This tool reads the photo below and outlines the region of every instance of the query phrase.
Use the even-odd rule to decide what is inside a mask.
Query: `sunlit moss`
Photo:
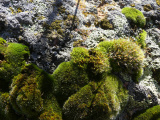
[[[145,41],[147,36],[147,33],[144,29],[139,35],[138,37],[137,35],[137,43],[142,47],[140,48],[145,48],[146,46],[146,45]]]
[[[142,74],[142,68],[144,57],[144,53],[141,49],[136,43],[123,39],[117,39],[119,40],[105,41],[100,43],[99,46],[101,49],[104,48],[103,50],[108,56],[110,60],[111,68],[112,66],[112,71],[116,73],[119,72],[125,72],[131,75],[132,76],[134,81],[137,81],[138,79]]]
[[[122,12],[131,23],[136,25],[140,27],[144,27],[146,23],[146,20],[142,12],[134,8],[126,7],[122,9]]]

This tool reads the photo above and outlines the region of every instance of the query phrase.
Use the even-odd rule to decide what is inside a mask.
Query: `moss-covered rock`
[[[144,54],[142,50],[136,43],[123,39],[117,39],[119,40],[105,41],[100,43],[99,45],[99,49],[101,49],[108,55],[112,69],[112,71],[116,73],[120,72],[124,72],[130,74],[135,82],[136,81],[137,81],[140,76],[141,76],[143,71],[142,66],[144,58]],[[102,49],[103,48],[105,49]]]
[[[139,27],[144,27],[146,23],[146,20],[142,12],[134,8],[126,7],[122,9],[122,12],[131,23],[138,26]]]
[[[156,0],[157,5],[159,5],[160,7],[160,0]]]
[[[49,98],[53,96],[53,89],[54,83],[52,77],[48,74],[34,65],[33,64],[29,64],[24,67],[21,73],[14,77],[13,81],[11,85],[10,96],[10,101],[13,108],[19,114],[27,116],[29,118],[34,118],[38,117],[39,113],[43,111],[43,107],[45,99],[51,99]]]
[[[146,111],[134,118],[133,120],[159,120],[160,116],[160,105],[156,105],[158,106],[155,106],[146,110]]]
[[[65,62],[61,63],[55,71],[54,70],[53,77],[56,83],[57,84],[55,89],[56,95],[60,103],[63,104],[65,100],[67,100],[68,97],[75,93],[82,87],[87,84],[88,84],[89,80],[88,76],[85,70],[81,68],[80,68],[72,63],[73,62]]]
[[[78,119],[85,120],[104,120],[115,119],[115,117],[122,109],[126,104],[128,97],[128,95],[127,90],[126,90],[122,87],[122,83],[118,80],[118,78],[112,75],[108,75],[105,81],[97,82],[99,83],[93,82],[91,82],[87,85],[82,88],[76,93],[70,97],[69,98],[65,103],[63,107],[63,112],[64,118],[62,119],[69,120],[73,120],[75,119],[80,120]]]
[[[7,92],[9,89],[9,85],[11,84],[11,80],[13,77],[19,73],[20,73],[22,66],[24,66],[26,60],[28,59],[30,54],[29,51],[28,47],[24,45],[17,43],[8,43],[3,39],[1,37],[0,41],[1,45],[0,43],[0,91],[4,91]]]

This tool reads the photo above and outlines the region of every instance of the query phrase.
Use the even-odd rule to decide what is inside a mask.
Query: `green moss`
[[[89,79],[87,74],[86,71],[81,68],[80,68],[76,66],[71,62],[65,62],[61,63],[55,71],[54,70],[53,76],[57,84],[56,90],[56,94],[60,104],[64,104],[62,103],[71,95],[78,91],[78,90],[89,82]]]
[[[61,29],[61,25],[63,21],[61,20],[55,20],[55,21],[51,23],[51,25],[49,29],[57,29],[55,30]]]
[[[83,40],[76,40],[78,41],[74,41],[73,46],[74,47],[81,47],[83,42],[85,41]]]
[[[48,100],[48,99],[44,101],[44,109],[42,113],[40,114],[39,119],[40,120],[62,120],[62,112],[57,102],[55,97],[52,97],[52,98]]]
[[[123,108],[126,104],[127,103],[128,95],[127,90],[126,90],[122,87],[122,83],[118,80],[118,78],[112,75],[108,75],[105,81],[98,82],[100,83],[91,82],[87,85],[82,88],[75,94],[70,97],[69,98],[65,103],[63,107],[64,120],[68,120],[80,119],[87,120],[104,120],[114,118]]]
[[[0,44],[2,44],[6,43],[6,39],[5,41],[4,39],[0,37]]]
[[[29,64],[24,67],[21,73],[14,77],[12,84],[11,83],[10,98],[11,104],[13,108],[17,113],[27,116],[29,118],[36,118],[43,109],[43,103],[45,99],[49,99],[52,95],[53,97],[53,78],[42,70],[32,64]]]
[[[9,93],[0,93],[0,119],[3,120],[17,120],[21,117],[17,115],[16,114],[14,110],[13,111],[11,104],[10,106],[10,102]]]
[[[89,76],[91,80],[97,80],[95,81],[101,80],[104,74],[110,71],[110,66],[107,56],[100,51],[101,50],[92,49],[88,50],[84,48],[80,47],[76,47],[72,50],[71,55],[71,61],[76,64],[80,67],[87,70]]]
[[[11,83],[11,79],[21,71],[21,67],[25,64],[25,60],[27,60],[29,56],[29,50],[27,46],[17,43],[6,43],[6,41],[2,39],[2,43],[4,44],[0,44],[0,85],[1,91],[6,91],[4,92],[8,91],[10,83]]]
[[[144,49],[146,46],[146,45],[145,41],[147,36],[147,32],[144,30],[139,34],[139,36],[135,38],[137,38],[137,42],[141,47],[142,48]]]
[[[138,77],[142,75],[142,66],[144,58],[144,54],[140,47],[135,43],[130,41],[128,41],[124,39],[117,39],[119,40],[105,41],[100,43],[99,46],[103,51],[105,53],[108,55],[112,69],[112,71],[116,73],[120,72],[124,72],[129,74],[133,76],[133,80],[136,81],[138,80]],[[102,49],[103,48],[105,49]]]
[[[144,11],[148,11],[153,10],[152,6],[149,4],[147,4],[143,6]]]
[[[126,7],[122,9],[122,12],[131,23],[138,26],[139,27],[144,27],[146,23],[146,20],[142,12],[134,8]]]
[[[146,110],[145,112],[139,115],[132,120],[158,120],[160,117],[160,105],[156,105],[158,106],[155,106]]]

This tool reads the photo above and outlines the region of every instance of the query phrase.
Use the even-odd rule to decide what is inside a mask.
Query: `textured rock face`
[[[160,5],[158,0],[0,0],[0,37],[1,37],[7,40],[7,42],[11,42],[22,43],[29,47],[30,55],[29,62],[36,64],[40,68],[44,70],[49,73],[53,73],[60,63],[71,60],[70,53],[74,47],[82,46],[88,49],[92,48],[96,48],[99,43],[103,41],[110,41],[114,39],[129,39],[135,42],[142,31],[145,30],[147,34],[145,41],[146,45],[143,50],[145,54],[144,66],[143,75],[139,79],[139,83],[134,83],[132,77],[126,74],[120,72],[115,74],[117,75],[123,83],[123,86],[127,89],[130,96],[128,102],[128,103],[121,113],[117,112],[112,118],[122,120],[127,120],[132,119],[133,115],[140,111],[160,103],[160,87],[159,85],[160,81],[159,77],[160,71]],[[142,12],[146,20],[146,25],[140,28],[139,26],[132,24],[130,20],[122,13],[122,9],[125,7],[132,7],[137,9]],[[45,119],[45,113],[40,117]]]

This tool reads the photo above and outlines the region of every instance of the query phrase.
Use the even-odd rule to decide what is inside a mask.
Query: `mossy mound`
[[[160,118],[160,105],[156,105],[158,106],[155,106],[146,110],[145,112],[139,115],[132,120],[159,120]]]
[[[142,12],[134,8],[126,7],[122,9],[122,12],[126,17],[133,25],[137,25],[139,27],[144,27],[146,23],[146,20]]]
[[[68,97],[75,93],[82,87],[87,84],[88,84],[89,80],[88,76],[86,72],[86,71],[81,68],[78,67],[71,62],[63,62],[63,64],[62,62],[54,72],[53,75],[54,80],[55,80],[57,85],[56,85],[57,87],[55,89],[56,95],[60,103],[63,104],[65,100],[67,100]]]
[[[7,92],[9,89],[9,85],[11,84],[11,80],[13,77],[19,73],[20,73],[22,66],[24,66],[26,60],[28,59],[30,54],[29,51],[28,47],[24,45],[17,43],[8,43],[3,39],[1,37],[0,42],[0,89],[1,87],[0,91],[4,91]]]
[[[110,63],[112,68],[112,72],[116,73],[120,72],[124,72],[131,75],[135,83],[142,74],[142,70],[143,72],[142,66],[144,58],[144,54],[142,50],[136,43],[123,39],[117,39],[119,40],[106,41],[102,42],[99,44],[97,49],[99,49],[103,50],[103,52],[107,54],[109,58]]]
[[[113,75],[108,75],[105,81],[97,82],[99,83],[93,82],[91,82],[87,85],[82,88],[76,93],[71,96],[65,103],[63,107],[63,119],[68,120],[80,119],[83,120],[100,120],[113,119],[121,110],[125,105],[127,101],[128,97],[128,95],[127,90],[126,90],[122,87],[122,83],[118,80],[118,78]]]
[[[160,0],[156,0],[157,5],[159,5],[160,7]]]
[[[42,111],[43,113],[44,107],[44,102],[47,100],[52,98],[53,94],[53,90],[54,90],[53,86],[54,86],[53,78],[48,74],[36,66],[32,64],[28,64],[23,68],[22,72],[13,78],[13,81],[11,85],[10,96],[10,101],[13,108],[19,114],[27,116],[27,118],[37,118]],[[52,105],[51,103],[50,106]]]
[[[137,42],[141,47],[143,50],[146,46],[146,42],[145,41],[147,36],[147,32],[144,30],[142,30],[140,34],[138,34],[140,35],[135,38],[137,38]]]

